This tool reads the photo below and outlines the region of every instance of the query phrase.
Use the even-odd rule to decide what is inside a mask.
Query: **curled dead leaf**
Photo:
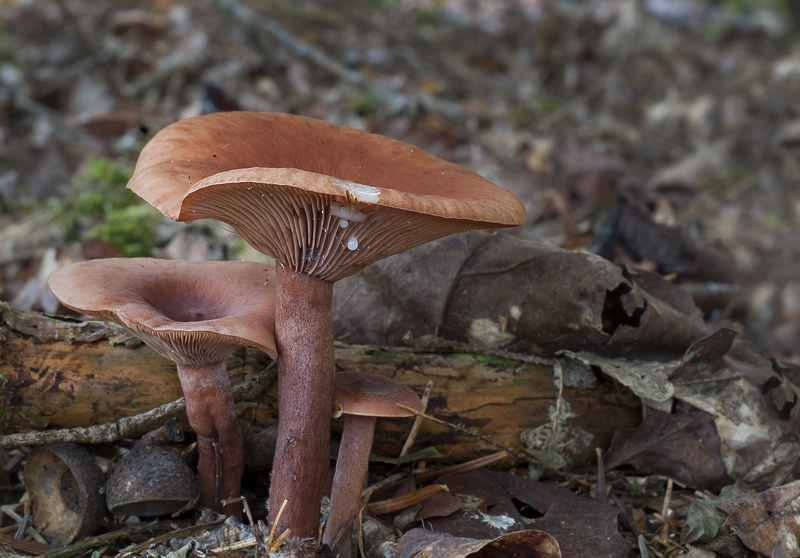
[[[499,558],[515,556],[525,556],[531,558],[561,558],[561,554],[557,541],[550,535],[542,531],[534,530],[517,531],[489,540],[483,540],[455,537],[442,533],[431,532],[420,528],[415,528],[403,535],[398,544],[397,558]]]

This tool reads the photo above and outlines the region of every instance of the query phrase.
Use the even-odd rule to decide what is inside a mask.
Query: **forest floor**
[[[529,214],[525,224],[509,233],[519,241],[597,255],[637,272],[658,274],[691,297],[695,308],[686,311],[712,331],[734,331],[727,370],[758,369],[755,391],[742,391],[740,397],[774,397],[780,383],[784,400],[756,421],[782,440],[763,441],[770,449],[758,459],[741,449],[748,446],[710,394],[682,396],[656,407],[673,415],[691,408],[710,414],[721,470],[697,485],[686,480],[699,477],[651,467],[654,459],[617,458],[618,470],[599,471],[597,460],[546,482],[616,509],[624,544],[601,547],[607,556],[800,556],[791,519],[797,496],[793,461],[800,453],[796,430],[800,333],[800,51],[788,17],[776,3],[744,3],[518,0],[514,2],[406,0],[389,1],[121,0],[110,4],[85,0],[0,0],[0,299],[16,307],[51,313],[65,312],[45,285],[49,272],[72,262],[106,256],[154,256],[172,259],[262,259],[224,225],[172,224],[124,189],[141,148],[158,130],[178,119],[224,110],[296,113],[397,138],[469,168],[519,196]],[[737,517],[729,503],[748,494],[770,520]],[[522,489],[503,486],[495,496],[527,519]],[[752,471],[771,459],[774,467],[757,480],[731,466],[730,446]],[[3,509],[23,509],[19,482],[4,493]],[[594,545],[589,535],[562,546],[564,557]],[[122,542],[106,541],[93,547],[98,556],[119,553]],[[479,549],[451,546],[439,556],[472,556]],[[12,484],[24,457],[5,456]],[[693,354],[686,344],[677,359],[683,374]],[[2,529],[13,532],[18,523],[7,512]],[[649,424],[642,433],[682,427]],[[740,481],[720,492],[720,477]],[[375,339],[346,338],[347,342],[376,343]],[[675,307],[678,294],[661,296]],[[179,555],[201,555],[195,546]],[[544,544],[526,539],[507,544]],[[133,534],[123,542],[147,540]]]

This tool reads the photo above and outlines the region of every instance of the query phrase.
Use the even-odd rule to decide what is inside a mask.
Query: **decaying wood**
[[[174,365],[162,358],[114,324],[54,317],[0,306],[0,433],[88,426],[118,421],[182,397]],[[558,396],[551,365],[546,360],[506,358],[474,352],[441,352],[436,349],[388,348],[336,344],[337,369],[369,371],[393,377],[421,393],[430,379],[434,382],[427,413],[443,420],[476,429],[504,446],[519,447],[519,434],[523,429],[548,423],[548,412]],[[636,397],[599,377],[584,387],[565,387],[562,395],[577,416],[569,422],[594,434],[595,444],[605,448],[616,428],[636,426],[640,416],[639,403]],[[455,436],[452,431],[425,422],[418,435],[415,447],[435,446],[447,458],[463,460],[494,451],[494,447],[473,438]],[[237,404],[241,417],[262,428],[276,421],[275,385],[264,392]],[[413,421],[380,421],[376,433],[375,453],[396,457]],[[228,363],[233,383],[255,376],[270,364],[269,358],[256,350],[242,349],[233,354]]]

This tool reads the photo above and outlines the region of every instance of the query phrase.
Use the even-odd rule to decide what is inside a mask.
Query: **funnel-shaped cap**
[[[232,112],[211,114],[179,121],[160,131],[143,149],[128,187],[171,219],[185,221],[211,217],[232,225],[250,245],[294,270],[331,281],[353,274],[371,263],[442,236],[473,229],[516,226],[525,221],[525,209],[513,195],[467,169],[431,155],[417,147],[382,136],[299,116],[269,113]]]
[[[77,263],[60,269],[50,275],[48,282],[53,294],[66,306],[78,312],[109,319],[127,328],[164,357],[181,364],[199,365],[220,362],[239,345],[255,347],[274,357],[277,353],[274,335],[275,295],[275,266],[251,262],[203,262],[162,260],[147,258],[110,258]]]

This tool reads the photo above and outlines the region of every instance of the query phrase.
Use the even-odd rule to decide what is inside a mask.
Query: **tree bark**
[[[49,429],[90,426],[141,413],[182,396],[174,364],[161,357],[114,324],[55,317],[14,309],[0,302],[0,434]],[[427,413],[446,421],[474,429],[504,445],[519,448],[521,430],[549,423],[548,413],[559,394],[553,380],[552,360],[495,356],[470,348],[457,353],[452,346],[445,349],[397,347],[351,346],[336,343],[336,369],[375,372],[401,381],[421,394],[428,380],[434,381]],[[582,388],[566,382],[562,396],[577,416],[567,423],[594,434],[594,445],[605,448],[617,428],[637,427],[641,419],[640,402],[630,392],[601,375],[587,385],[585,374]],[[411,452],[434,445],[444,459],[465,460],[496,451],[495,447],[430,423],[423,423]],[[396,458],[411,427],[412,420],[378,420],[372,453]],[[275,384],[253,400],[237,403],[238,415],[260,428],[277,421],[277,388]],[[233,384],[263,370],[271,362],[267,356],[254,349],[239,349],[226,363]],[[333,421],[333,431],[341,431],[341,420]]]

